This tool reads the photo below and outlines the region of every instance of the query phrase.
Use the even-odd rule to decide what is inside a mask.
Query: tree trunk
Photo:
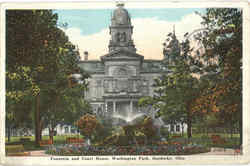
[[[54,143],[53,139],[54,133],[54,128],[57,126],[53,125],[52,121],[51,124],[51,125],[49,129],[49,137],[52,142],[52,145]],[[55,113],[57,110],[57,105],[59,101],[59,95],[56,95],[55,108]]]
[[[40,121],[39,125],[40,123],[39,128],[39,137],[41,141],[42,139],[42,133],[43,127],[42,123],[43,125],[41,118],[38,120]],[[39,115],[39,117],[40,117],[40,116]]]
[[[242,116],[239,121],[239,126],[240,140],[240,147],[242,145],[243,139],[243,135],[242,122]]]
[[[54,133],[54,129],[53,128],[49,128],[49,137],[52,142],[52,145],[54,143],[53,140]]]
[[[40,140],[41,142],[41,131],[40,126],[41,128],[40,123],[40,95],[39,93],[36,97],[35,106],[35,142],[38,147],[39,145]]]
[[[231,136],[231,140],[233,137],[233,127],[231,127],[229,126]]]
[[[191,113],[189,109],[189,105],[188,103],[187,112],[187,134],[188,138],[191,138],[192,136],[192,120]]]
[[[192,128],[191,124],[192,126],[191,120],[192,119],[188,118],[187,123],[187,134],[188,138],[191,138],[192,136]]]
[[[12,141],[10,139],[11,135],[10,137],[11,133],[11,128],[9,126],[7,130],[8,136],[8,142]]]
[[[144,145],[147,145],[148,144],[148,140],[147,136],[145,136],[144,143]]]
[[[184,123],[181,123],[182,129],[182,138],[184,135]]]

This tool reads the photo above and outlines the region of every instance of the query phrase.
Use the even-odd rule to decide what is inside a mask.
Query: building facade
[[[117,114],[125,116],[132,115],[135,113],[142,112],[153,113],[155,110],[143,110],[137,105],[138,101],[141,97],[154,96],[154,79],[159,77],[165,70],[162,66],[162,60],[146,60],[143,55],[136,53],[136,48],[134,44],[132,36],[133,34],[133,27],[131,23],[131,19],[129,14],[122,4],[118,4],[116,9],[113,12],[111,18],[111,24],[109,28],[110,32],[109,51],[106,55],[101,56],[100,60],[88,60],[87,53],[85,53],[85,60],[80,62],[79,66],[83,68],[86,72],[90,73],[91,77],[88,81],[89,85],[88,91],[85,94],[85,99],[89,101],[95,113],[104,116],[110,116]],[[178,128],[175,125],[171,130]],[[181,132],[181,126],[177,131]],[[171,127],[168,124],[170,131]]]
[[[137,53],[132,37],[133,29],[128,11],[123,8],[123,4],[118,4],[118,8],[114,10],[111,18],[110,33],[111,38],[109,42],[109,51],[106,55],[102,56],[100,60],[87,60],[80,62],[79,66],[91,74],[91,78],[89,80],[89,90],[86,92],[85,97],[91,104],[95,112],[101,112],[111,114],[115,112],[122,114],[128,110],[135,112],[139,111],[137,103],[140,98],[144,96],[153,96],[153,88],[152,86],[155,78],[159,77],[161,73],[161,60],[145,60],[143,56]]]

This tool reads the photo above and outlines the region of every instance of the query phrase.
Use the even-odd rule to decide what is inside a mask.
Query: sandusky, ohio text
[[[51,159],[49,160],[70,160],[74,161],[81,160],[89,161],[94,160],[92,161],[105,160],[118,160],[116,161],[123,160],[128,160],[126,161],[132,160],[136,161],[137,160],[170,160],[185,160],[185,157],[179,156],[175,157],[171,156],[86,156],[66,157],[68,156],[62,157],[57,157],[53,156],[49,158]]]

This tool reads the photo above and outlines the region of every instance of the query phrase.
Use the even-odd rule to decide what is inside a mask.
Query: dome
[[[117,6],[118,8],[114,10],[112,17],[112,20],[115,25],[123,25],[130,24],[130,18],[129,14],[127,10],[123,8],[124,4],[121,3],[117,4]]]

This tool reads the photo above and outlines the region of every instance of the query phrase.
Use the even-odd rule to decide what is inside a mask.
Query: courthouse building
[[[123,4],[118,4],[116,9],[113,12],[111,18],[111,24],[109,28],[110,35],[110,39],[108,47],[109,48],[109,52],[101,57],[100,60],[88,60],[88,55],[86,51],[84,60],[79,63],[79,66],[89,73],[90,73],[91,77],[89,80],[89,90],[85,94],[85,98],[90,102],[95,113],[110,116],[115,113],[117,113],[125,116],[129,112],[139,112],[143,111],[137,105],[138,101],[141,97],[154,95],[154,90],[153,86],[155,77],[157,79],[162,73],[167,70],[162,68],[162,60],[150,60],[144,59],[144,56],[136,53],[136,47],[134,44],[132,36],[133,34],[133,27],[129,13],[123,6]],[[167,51],[171,52],[171,48]],[[177,129],[181,127],[173,127]],[[174,43],[179,43],[175,41]]]

